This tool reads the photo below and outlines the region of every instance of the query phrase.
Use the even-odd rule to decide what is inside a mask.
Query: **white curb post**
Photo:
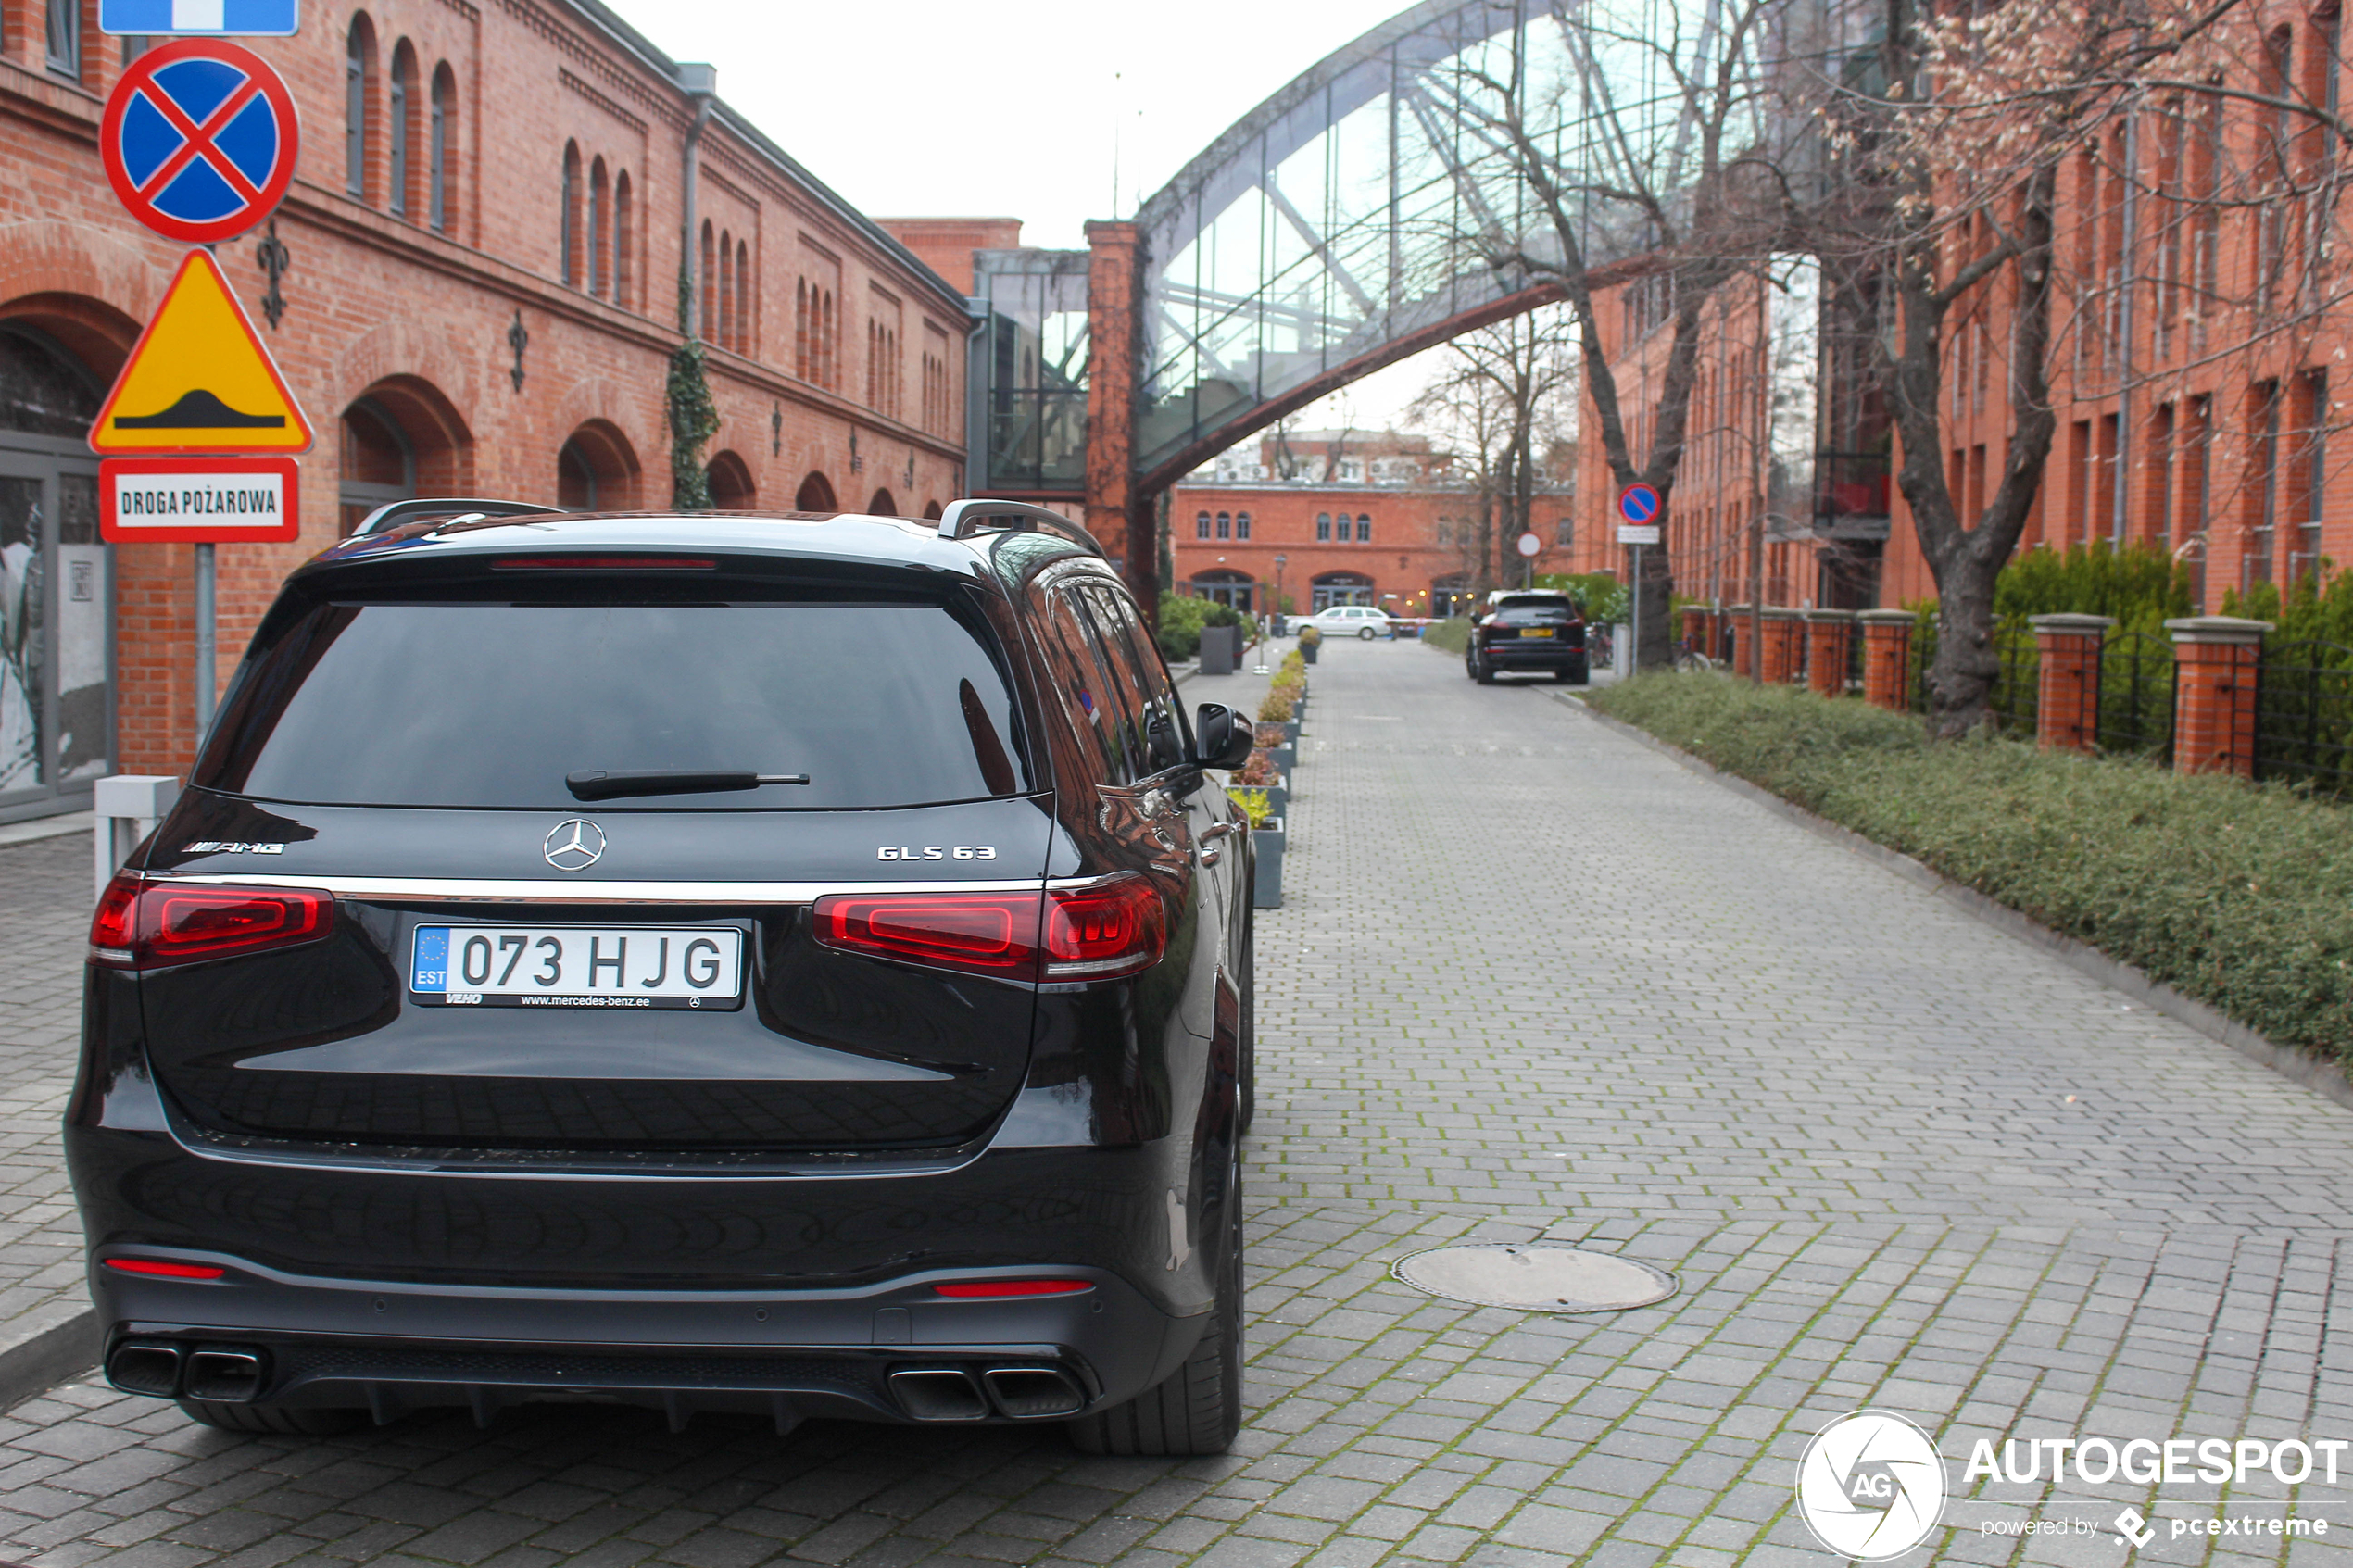
[[[102,894],[107,883],[162,816],[174,806],[181,788],[179,778],[168,775],[116,775],[96,780],[94,789],[94,894]]]

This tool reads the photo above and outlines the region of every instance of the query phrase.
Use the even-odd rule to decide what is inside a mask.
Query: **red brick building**
[[[2189,565],[2197,609],[2216,613],[2225,594],[2353,561],[2353,445],[2344,440],[2346,210],[2333,196],[2336,154],[2317,121],[2258,100],[2334,107],[2349,96],[2335,9],[2265,0],[2224,23],[2233,45],[2221,85],[2254,99],[2199,94],[2150,94],[2132,122],[2112,124],[2070,155],[2058,175],[2049,380],[2057,430],[2019,548],[2064,548],[2095,541],[2145,542]],[[1740,283],[1709,304],[1688,448],[1667,520],[1680,594],[1823,608],[1896,607],[1937,593],[1902,496],[1889,482],[1898,443],[1860,366],[1780,325],[1760,331],[1770,308]],[[1960,300],[1947,317],[1940,419],[1945,477],[1963,519],[1974,522],[2001,480],[2014,427],[2007,396],[2011,282],[1997,275]],[[1601,322],[1627,403],[1648,413],[1669,336],[1656,284],[1644,281],[1607,292]],[[1778,496],[1770,463],[1751,464],[1768,346],[1813,356],[1812,442],[1764,441],[1784,468]],[[1763,583],[1752,583],[1746,567],[1749,521],[1766,515]],[[1579,569],[1617,566],[1620,552],[1589,530]],[[1596,442],[1589,442],[1582,483],[1598,500],[1607,488]],[[1983,246],[1990,220],[1979,216],[1953,236],[1957,254]],[[1648,425],[1639,417],[1629,439],[1646,453]]]
[[[676,63],[592,0],[312,0],[298,38],[247,41],[286,76],[306,132],[295,184],[270,229],[219,246],[219,257],[321,436],[302,466],[301,540],[220,547],[219,670],[223,680],[283,575],[377,503],[416,494],[479,494],[606,508],[667,505],[672,484],[663,383],[679,333],[682,252],[723,425],[705,451],[716,503],[926,513],[963,492],[967,281],[945,281],[886,229],[849,207],[716,96],[712,68]],[[191,546],[98,545],[87,423],[182,255],[130,220],[107,187],[94,144],[105,97],[136,44],[97,33],[95,0],[22,0],[0,7],[0,819],[71,806],[102,771],[181,771],[194,745]],[[917,237],[943,266],[957,245]]]
[[[1480,498],[1456,462],[1418,435],[1353,435],[1337,432],[1289,432],[1231,454],[1183,481],[1170,494],[1169,526],[1176,590],[1258,612],[1275,608],[1277,588],[1297,614],[1307,614],[1333,604],[1365,603],[1411,617],[1454,614],[1470,602],[1480,581]],[[1567,571],[1577,524],[1573,488],[1563,475],[1538,489],[1534,516],[1543,552],[1533,562],[1536,572]]]

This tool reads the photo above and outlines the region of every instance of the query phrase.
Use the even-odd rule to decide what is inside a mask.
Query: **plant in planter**
[[[1238,801],[1242,799],[1244,790],[1262,796],[1271,815],[1280,816],[1287,809],[1288,792],[1286,777],[1276,768],[1272,756],[1265,750],[1253,750],[1251,758],[1242,769],[1236,771],[1228,786]]]
[[[1296,763],[1296,747],[1294,738],[1287,725],[1263,722],[1255,725],[1255,746],[1271,753],[1276,766],[1288,771]]]

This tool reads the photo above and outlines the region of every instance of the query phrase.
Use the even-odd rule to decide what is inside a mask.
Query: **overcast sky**
[[[1404,7],[1406,0],[1190,0],[1179,6],[1106,4],[1101,0],[886,0],[767,5],[749,0],[608,0],[672,58],[717,64],[720,94],[854,206],[873,216],[1002,215],[1023,219],[1025,245],[1079,249],[1086,220],[1126,217],[1236,119],[1315,63]],[[1361,384],[1353,400],[1364,410],[1401,408],[1428,370],[1410,366]]]

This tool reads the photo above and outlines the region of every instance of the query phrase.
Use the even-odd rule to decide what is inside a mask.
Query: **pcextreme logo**
[[[1919,1545],[1937,1527],[1947,1496],[1944,1462],[1930,1436],[1907,1417],[1866,1408],[1823,1426],[1807,1447],[1799,1463],[1795,1497],[1802,1518],[1825,1547],[1838,1555],[1868,1562],[1894,1558]]]

